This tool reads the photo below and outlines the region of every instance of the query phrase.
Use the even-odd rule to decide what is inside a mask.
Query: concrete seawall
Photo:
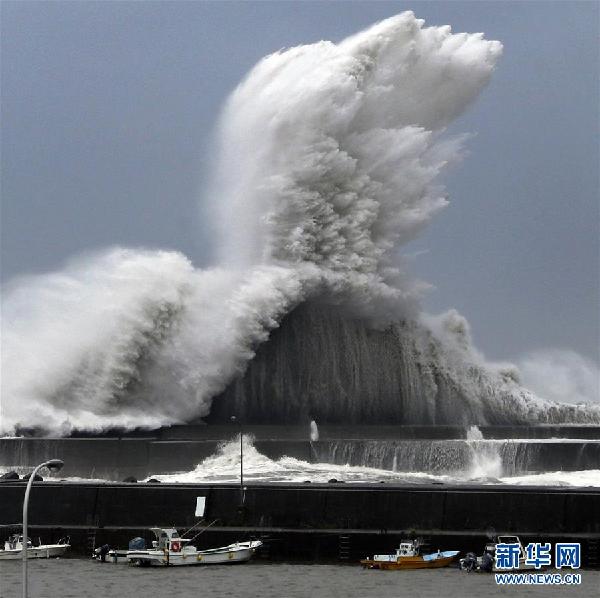
[[[600,462],[600,442],[596,440],[554,441],[531,439],[525,442],[514,440],[485,443],[454,439],[447,440],[383,439],[362,440],[353,438],[312,442],[306,439],[268,439],[259,435],[253,444],[258,451],[273,460],[286,456],[304,461],[357,465],[403,471],[417,471],[449,474],[469,468],[469,462],[478,451],[484,454],[496,451],[507,476],[532,471],[566,471],[597,469]],[[0,467],[6,469],[32,467],[50,458],[60,458],[66,463],[60,477],[75,477],[120,481],[131,475],[140,480],[152,475],[191,471],[202,461],[217,452],[220,441],[216,439],[189,439],[116,438],[0,438]]]
[[[206,496],[206,519],[219,519],[224,526],[244,524],[251,527],[380,529],[415,529],[453,532],[484,531],[493,526],[497,531],[531,533],[600,534],[600,489],[537,488],[516,486],[355,484],[249,484],[246,488],[244,522],[239,519],[239,486],[234,484],[130,484],[45,481],[34,485],[30,506],[31,523],[63,527],[88,525],[103,527],[167,525],[192,526],[197,520],[194,515],[196,496]],[[8,524],[20,521],[24,482],[0,482],[0,524]]]
[[[600,489],[582,489],[481,486],[459,486],[371,484],[252,484],[247,486],[244,511],[239,511],[240,487],[232,484],[143,484],[44,482],[35,484],[30,501],[30,521],[33,529],[54,535],[73,534],[76,551],[85,552],[90,535],[104,537],[102,541],[121,542],[134,535],[133,530],[143,530],[153,526],[175,526],[186,530],[197,522],[194,512],[197,497],[206,496],[206,521],[218,520],[218,526],[206,537],[216,541],[250,536],[278,539],[281,553],[290,558],[316,558],[315,553],[335,559],[336,542],[330,538],[351,537],[355,551],[364,551],[372,547],[384,547],[408,533],[425,535],[444,545],[469,546],[476,550],[491,532],[518,534],[524,539],[566,539],[583,542],[592,549],[600,539]],[[0,487],[0,526],[20,523],[25,482],[1,482]]]
[[[443,425],[343,425],[318,425],[319,435],[322,440],[381,439],[416,440],[466,439],[471,426]],[[547,425],[483,425],[478,427],[484,439],[548,439],[553,438],[600,439],[600,426],[565,424]],[[124,431],[120,434],[110,431],[105,436],[135,437],[140,436],[151,437],[156,440],[225,440],[234,436],[237,430],[231,424],[227,425],[186,424],[170,426],[148,431]],[[257,440],[307,440],[309,436],[308,420],[306,425],[244,425],[244,432],[250,434]]]
[[[17,438],[15,439],[0,439],[0,466],[7,468],[18,467],[27,468],[52,458],[61,458],[66,464],[59,474],[63,477],[81,477],[93,479],[122,480],[131,475],[140,480],[154,474],[191,471],[203,460],[217,452],[220,440],[161,440],[129,438]],[[257,440],[254,445],[258,451],[270,458],[275,459],[285,455],[308,461],[311,456],[310,442],[306,440]]]

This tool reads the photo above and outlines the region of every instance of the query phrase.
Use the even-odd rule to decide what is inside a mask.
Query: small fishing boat
[[[129,564],[140,566],[171,566],[244,563],[250,560],[258,548],[262,545],[261,541],[236,542],[227,546],[205,550],[200,550],[189,544],[193,540],[180,537],[176,529],[172,528],[151,528],[156,538],[152,543],[152,549],[141,548],[127,551],[126,559]]]
[[[395,552],[395,554],[381,554],[360,561],[363,567],[371,569],[390,570],[437,568],[449,566],[459,553],[459,551],[438,551],[434,553],[421,555],[420,552],[421,544],[419,540],[403,540]]]
[[[55,558],[63,555],[70,546],[69,542],[69,538],[61,539],[58,543],[45,545],[40,542],[37,546],[33,546],[31,541],[28,537],[27,544],[27,559],[38,558]],[[3,549],[0,549],[0,560],[19,560],[23,558],[23,536],[18,534],[13,534],[5,541]]]

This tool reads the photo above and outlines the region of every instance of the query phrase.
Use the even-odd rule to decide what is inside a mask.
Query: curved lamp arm
[[[28,505],[31,488],[36,475],[39,470],[45,467],[51,470],[59,471],[64,464],[62,460],[56,459],[52,459],[36,466],[29,478],[25,492],[23,506],[22,559],[23,566],[22,568],[23,582],[22,586],[23,590],[22,594],[23,598],[27,598],[27,560],[28,538]]]

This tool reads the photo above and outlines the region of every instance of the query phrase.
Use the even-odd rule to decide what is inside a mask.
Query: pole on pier
[[[28,598],[28,572],[27,568],[28,550],[28,506],[31,489],[36,475],[39,470],[46,467],[50,470],[58,471],[62,468],[64,464],[62,460],[56,459],[52,459],[36,466],[29,478],[24,496],[23,509],[22,553],[22,594],[23,598]]]

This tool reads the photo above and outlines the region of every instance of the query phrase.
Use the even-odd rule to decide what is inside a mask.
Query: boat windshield
[[[516,536],[499,536],[498,539],[498,543],[509,544],[520,544],[520,539]]]

